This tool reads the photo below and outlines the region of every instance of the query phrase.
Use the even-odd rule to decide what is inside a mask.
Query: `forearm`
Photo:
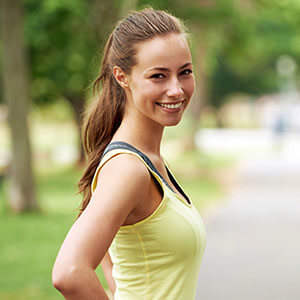
[[[101,263],[101,266],[105,277],[110,290],[113,295],[115,292],[116,286],[115,281],[112,275],[112,272],[113,264],[110,257],[109,253],[107,252],[104,257]]]
[[[81,274],[79,272],[75,272],[70,276],[66,278],[54,285],[61,293],[67,300],[83,300],[87,299],[92,300],[109,300],[109,298],[102,286],[96,274],[92,269]]]

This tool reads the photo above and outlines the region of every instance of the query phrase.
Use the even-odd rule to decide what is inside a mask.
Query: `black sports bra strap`
[[[112,150],[117,149],[124,149],[129,150],[139,155],[145,162],[152,171],[157,174],[164,184],[166,184],[170,190],[172,190],[175,194],[175,192],[161,175],[148,157],[143,153],[133,146],[125,142],[120,141],[116,141],[109,144],[108,144],[103,153],[101,159],[103,158],[106,153]],[[191,203],[188,197],[181,188],[175,179],[172,175],[167,167],[166,167],[168,175],[175,186],[186,199],[189,203]]]
[[[180,186],[177,181],[173,176],[168,167],[165,165],[168,175],[171,180],[171,181],[179,192],[182,194],[189,204],[191,204],[191,202],[189,198]]]

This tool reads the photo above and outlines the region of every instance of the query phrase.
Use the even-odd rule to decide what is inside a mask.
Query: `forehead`
[[[173,33],[168,35],[160,36],[156,37],[148,41],[143,42],[139,43],[136,47],[137,53],[136,51],[137,64],[135,68],[144,70],[153,67],[159,66],[172,67],[181,66],[188,62],[191,62],[191,55],[188,43],[184,35],[180,34]]]

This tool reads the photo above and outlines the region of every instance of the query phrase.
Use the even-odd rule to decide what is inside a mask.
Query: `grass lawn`
[[[0,224],[1,248],[0,246],[0,299],[11,300],[18,299],[22,300],[55,299],[62,299],[58,292],[51,286],[51,270],[56,256],[60,246],[65,236],[72,224],[76,216],[76,209],[80,201],[79,196],[75,196],[76,190],[75,184],[80,175],[80,171],[73,168],[61,169],[58,168],[56,172],[52,171],[45,173],[45,170],[36,176],[38,190],[37,192],[40,205],[42,209],[42,213],[30,213],[21,215],[17,215],[7,212],[3,205],[3,201],[1,201]],[[4,200],[3,189],[0,190],[0,199]],[[103,278],[101,270],[97,270],[100,278]],[[105,281],[101,279],[105,286]]]
[[[56,214],[48,215],[26,214],[21,216],[5,215],[1,215],[0,222],[1,245],[0,252],[1,259],[0,264],[0,299],[59,299],[59,295],[51,286],[51,267],[54,261],[59,245],[62,241],[73,219],[71,215]]]

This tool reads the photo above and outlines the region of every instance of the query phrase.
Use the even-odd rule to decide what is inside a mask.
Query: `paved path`
[[[279,154],[268,155],[243,163],[238,174],[238,183],[226,202],[216,211],[213,217],[204,218],[207,230],[207,245],[203,259],[198,282],[197,300],[300,300],[300,153],[298,158],[283,157]]]

